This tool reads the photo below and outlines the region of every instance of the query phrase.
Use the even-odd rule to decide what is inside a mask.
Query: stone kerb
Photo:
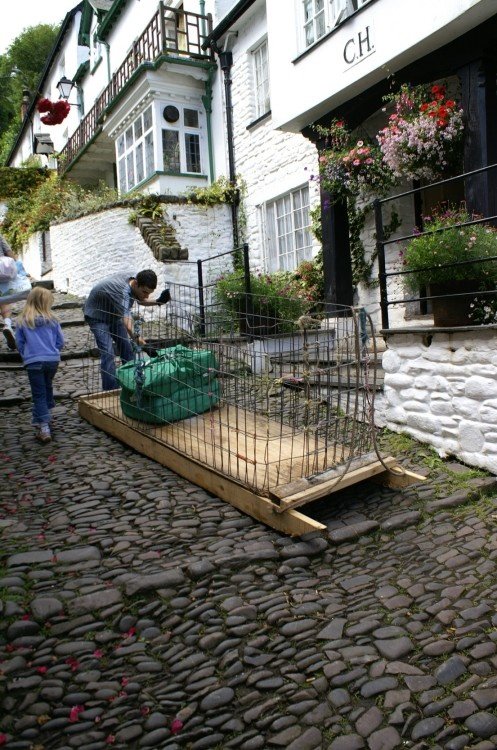
[[[397,432],[404,432],[416,439],[433,446],[441,456],[453,455],[469,465],[497,473],[497,327],[483,327],[476,329],[442,331],[388,332],[387,350],[383,355],[382,365],[385,372],[383,418],[386,427]]]
[[[197,261],[232,249],[232,233],[230,209],[227,205],[206,206],[168,203],[164,205],[164,216],[168,223],[174,227],[177,243],[186,251],[187,259],[159,262],[137,228],[129,223],[130,208],[116,207],[51,226],[50,230],[53,268],[52,277],[56,289],[85,297],[96,280],[112,273],[124,270],[136,271],[145,268],[153,269],[158,275],[159,285],[166,286],[171,283],[197,285]]]

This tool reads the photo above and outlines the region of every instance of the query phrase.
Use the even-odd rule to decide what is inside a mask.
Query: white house
[[[363,284],[354,284],[346,209],[343,205],[331,205],[315,180],[321,143],[314,125],[327,125],[333,117],[343,117],[352,126],[374,132],[385,118],[382,97],[395,85],[447,79],[456,87],[466,113],[465,170],[474,169],[497,160],[497,136],[491,122],[496,105],[495,82],[497,13],[494,0],[459,0],[434,4],[420,0],[307,0],[286,0],[283,13],[281,0],[176,0],[166,3],[155,0],[85,0],[68,13],[39,85],[39,94],[55,101],[58,81],[68,79],[75,85],[69,96],[71,111],[61,125],[43,126],[33,99],[8,163],[19,166],[31,151],[45,152],[51,139],[61,174],[86,186],[102,181],[117,187],[122,195],[134,190],[180,196],[189,186],[203,187],[223,175],[244,185],[242,207],[232,211],[234,242],[246,239],[250,245],[252,266],[268,270],[294,269],[302,259],[313,257],[320,245],[310,231],[310,210],[320,204],[327,293],[327,299],[348,305],[355,301],[378,307],[378,293]],[[459,196],[485,215],[491,215],[496,201],[492,176],[469,183]],[[401,204],[406,226],[414,224],[421,209],[410,197]],[[372,217],[364,235],[370,253],[374,246]],[[41,157],[50,166],[54,166],[53,154]]]

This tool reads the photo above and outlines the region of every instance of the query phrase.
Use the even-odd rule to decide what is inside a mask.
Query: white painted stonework
[[[20,257],[27,272],[33,279],[38,280],[45,278],[51,278],[50,273],[52,266],[50,240],[50,232],[37,232],[29,238],[28,243],[24,246],[22,255]]]
[[[383,368],[385,372],[384,400],[380,408],[379,421],[391,430],[405,433],[422,442],[432,445],[440,456],[453,455],[467,464],[497,473],[497,328],[484,326],[458,331],[415,332],[393,333],[388,336],[387,350],[383,355]]]
[[[179,204],[164,204],[165,219],[175,228],[177,240],[182,248],[188,248],[188,261],[158,262],[137,228],[128,221],[131,208],[119,207],[51,226],[51,241],[53,268],[52,278],[56,289],[80,296],[86,296],[96,281],[110,274],[128,269],[135,272],[149,267],[157,273],[160,288],[173,283],[197,286],[197,261],[232,249],[231,218],[229,209],[224,205],[208,207],[177,203]],[[219,268],[219,264],[213,264],[215,268]]]

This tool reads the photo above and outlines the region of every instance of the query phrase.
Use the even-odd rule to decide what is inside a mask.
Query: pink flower
[[[80,714],[84,710],[84,706],[80,705],[73,706],[70,712],[69,719],[70,722],[75,722],[79,721],[79,712]]]
[[[181,731],[183,727],[183,723],[180,719],[176,718],[171,722],[170,730],[172,734],[177,734]]]

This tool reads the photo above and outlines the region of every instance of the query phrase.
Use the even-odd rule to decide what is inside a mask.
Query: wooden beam
[[[393,489],[401,489],[420,482],[426,481],[427,477],[408,470],[400,466],[393,466],[390,471],[386,471],[371,478],[371,481]]]
[[[314,531],[325,531],[326,526],[296,511],[290,510],[284,514],[278,513],[275,505],[267,498],[257,495],[229,478],[169,447],[154,436],[142,433],[125,422],[106,412],[99,404],[99,399],[108,394],[98,394],[79,400],[79,413],[85,420],[139,452],[203,488],[254,518],[283,533],[298,536]]]
[[[389,457],[380,461],[379,460],[351,471],[336,475],[332,478],[317,484],[311,484],[305,489],[282,499],[277,509],[280,513],[292,508],[298,507],[307,503],[338,491],[358,482],[363,481],[386,471],[385,466],[390,467],[396,465],[396,458]]]
[[[289,497],[326,483],[328,484],[341,478],[345,472],[354,472],[359,469],[378,463],[378,456],[376,452],[372,451],[349,461],[343,459],[339,467],[335,467],[324,471],[319,474],[308,477],[304,477],[289,483],[277,486],[274,490],[269,491],[270,498],[279,504],[283,500]],[[386,468],[394,465],[397,460],[390,456],[383,459]]]

